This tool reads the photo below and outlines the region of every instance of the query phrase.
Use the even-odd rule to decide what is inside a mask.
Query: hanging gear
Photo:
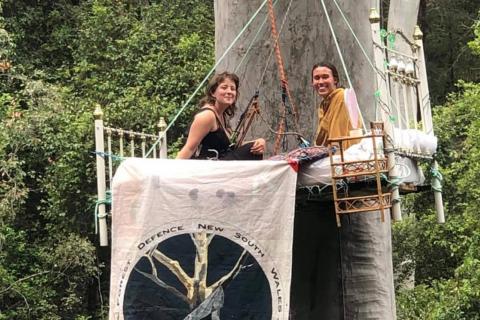
[[[242,145],[246,135],[251,126],[256,116],[260,114],[260,110],[258,104],[258,98],[260,92],[256,91],[254,96],[250,100],[248,105],[244,112],[240,115],[239,121],[231,137],[231,146],[236,149]]]
[[[290,111],[293,117],[296,132],[299,132],[299,123],[298,109],[294,103],[288,86],[288,82],[285,70],[280,48],[278,39],[279,37],[276,26],[276,20],[273,7],[273,0],[268,0],[268,9],[271,26],[271,33],[274,45],[275,56],[280,77],[282,96],[282,102],[280,106],[280,120],[277,129],[273,153],[278,154],[280,147],[281,139],[285,137],[285,129],[287,125],[287,108],[291,106]],[[300,139],[300,143],[305,142]]]

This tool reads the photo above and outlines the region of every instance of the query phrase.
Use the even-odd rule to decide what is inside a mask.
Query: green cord
[[[102,214],[99,214],[98,211],[99,205],[103,204],[106,205],[110,205],[112,201],[111,192],[112,191],[107,191],[106,194],[106,198],[101,200],[97,200],[95,206],[94,214],[95,228],[95,234],[98,234],[98,219],[104,218],[108,216],[108,215],[106,212]]]
[[[387,35],[387,40],[389,44],[389,46],[392,50],[394,47],[396,37],[395,33],[389,32],[388,37]]]
[[[442,192],[442,186],[443,176],[439,170],[431,167],[430,172],[432,176],[432,189],[436,192]]]
[[[388,33],[385,29],[381,28],[383,29],[380,29],[380,36],[381,40],[385,39],[388,35]]]
[[[391,192],[398,190],[401,182],[401,179],[397,178],[388,179],[388,178],[385,174],[381,174],[381,177],[388,183],[387,187],[391,190]],[[392,201],[392,204],[400,203],[401,201],[401,199],[399,195],[397,198],[392,198],[391,203]]]

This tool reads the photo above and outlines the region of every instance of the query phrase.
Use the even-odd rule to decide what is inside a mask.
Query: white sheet
[[[111,288],[110,293],[110,319],[202,319],[206,316],[217,314],[222,319],[238,318],[273,319],[288,319],[290,289],[294,207],[297,174],[285,161],[224,161],[135,159],[125,160],[116,172],[113,183]]]

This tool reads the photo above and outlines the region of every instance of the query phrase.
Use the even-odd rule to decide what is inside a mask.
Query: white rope
[[[355,40],[372,69],[376,73],[382,76],[382,78],[386,81],[386,85],[388,85],[387,75],[383,72],[377,69],[367,54],[365,49],[350,24],[343,11],[336,0],[333,1],[342,17],[349,30],[353,36]],[[398,108],[397,104],[389,92],[388,94],[388,101],[393,104],[394,107]],[[401,119],[398,119],[398,121],[404,120],[404,116],[405,115],[401,114]],[[389,51],[395,51],[387,48],[382,46],[382,49],[386,49]],[[392,110],[388,110],[387,114],[392,115]],[[380,101],[378,102],[385,104],[385,106],[389,106],[387,103]],[[404,55],[399,52],[396,53]]]
[[[321,0],[321,1],[326,18],[331,32],[334,40],[335,45],[341,61],[342,66],[344,70],[350,88],[353,88],[349,74],[339,45],[335,32],[328,13],[325,4],[324,0]]]
[[[350,88],[353,90],[354,89],[351,80],[344,60],[343,55],[340,48],[333,26],[331,22],[330,17],[327,11],[324,0],[321,0],[321,1],[326,18],[337,50],[343,68]],[[361,111],[357,103],[357,108],[361,119],[364,132],[368,132],[367,131],[364,119]]]
[[[261,24],[251,42],[250,42],[249,46],[246,51],[242,58],[235,68],[234,70],[235,74],[243,63],[245,59],[248,55],[253,45],[256,41],[265,24],[266,23],[268,18],[268,13],[264,18]],[[274,7],[278,2],[278,0],[277,0],[273,2]]]
[[[224,58],[234,45],[247,29],[250,24],[254,21],[258,14],[264,7],[268,0],[264,0],[262,3],[243,28],[239,33],[234,39],[211,69],[187,100],[182,106],[173,119],[168,125],[164,132],[164,135],[168,131],[191,101],[193,98],[203,86],[211,75],[215,70],[219,64],[223,61]],[[147,158],[154,149],[155,149],[156,145],[160,142],[161,138],[158,138],[157,140],[146,154]]]
[[[366,51],[358,38],[350,24],[336,0],[333,0],[333,1],[341,15],[345,23],[356,41],[362,52],[365,57],[372,68],[375,72],[380,73],[375,66],[367,54]]]

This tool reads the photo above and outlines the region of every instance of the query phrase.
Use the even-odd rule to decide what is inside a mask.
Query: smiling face
[[[314,88],[319,95],[324,98],[328,96],[331,92],[337,88],[338,81],[335,78],[330,68],[324,66],[320,66],[315,68],[312,72],[312,84]]]
[[[212,95],[216,100],[216,103],[222,106],[229,106],[235,103],[237,95],[237,88],[236,83],[232,80],[228,78],[226,78],[221,82],[220,82],[218,86],[215,90]]]

